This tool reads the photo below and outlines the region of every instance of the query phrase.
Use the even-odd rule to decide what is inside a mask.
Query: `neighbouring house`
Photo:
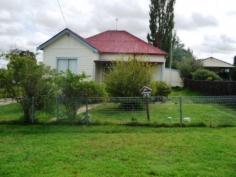
[[[201,63],[202,63],[204,68],[215,72],[216,73],[221,77],[224,79],[230,79],[230,73],[231,69],[235,68],[234,67],[233,65],[222,60],[214,58],[215,57],[211,57],[204,59],[200,59]]]
[[[58,71],[65,71],[69,69],[73,72],[78,74],[83,72],[87,75],[91,76],[91,79],[95,80],[99,82],[104,81],[104,74],[113,62],[117,60],[126,60],[130,57],[135,57],[140,58],[146,62],[151,64],[153,68],[153,80],[159,81],[160,80],[164,80],[165,64],[165,57],[167,53],[151,45],[126,31],[118,31],[112,30],[103,32],[88,38],[84,38],[67,28],[60,32],[44,43],[37,47],[38,50],[43,50],[43,63]]]

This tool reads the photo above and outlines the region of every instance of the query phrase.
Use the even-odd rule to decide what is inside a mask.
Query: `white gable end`
[[[210,58],[208,59],[202,60],[202,63],[204,67],[215,67],[222,68],[220,67],[225,68],[229,68],[234,67],[234,66],[230,64],[220,60],[214,58]]]
[[[77,61],[77,73],[81,73],[83,72],[92,77],[94,80],[95,66],[94,60],[98,60],[99,56],[99,54],[95,52],[88,46],[83,42],[68,34],[65,34],[44,48],[43,57],[44,58],[43,62],[47,65],[54,69],[57,69],[58,65],[58,59],[76,59]]]

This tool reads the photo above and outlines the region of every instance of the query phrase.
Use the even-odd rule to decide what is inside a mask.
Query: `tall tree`
[[[149,17],[150,16],[149,24],[150,32],[147,37],[147,38],[149,42],[150,43],[156,47],[158,47],[163,50],[167,52],[169,52],[171,48],[171,43],[174,41],[173,38],[172,30],[174,29],[174,6],[176,1],[174,0],[151,0]],[[167,57],[167,65],[169,64],[169,60]]]
[[[179,62],[181,62],[186,59],[193,59],[195,58],[193,52],[190,48],[186,48],[185,45],[184,45],[176,34],[173,35],[176,35],[172,38],[174,38],[173,45],[173,57],[172,68],[176,68]]]

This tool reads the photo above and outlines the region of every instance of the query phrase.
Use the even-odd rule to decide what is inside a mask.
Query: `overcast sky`
[[[175,12],[176,32],[185,45],[193,50],[195,55],[199,58],[214,56],[229,62],[233,63],[233,57],[236,53],[236,0],[177,0]],[[0,50],[4,51],[10,48],[20,48],[34,50],[40,44],[45,41],[65,27],[58,5],[56,0],[0,0]],[[115,29],[115,18],[119,18],[118,27],[119,30],[126,30],[141,38],[146,40],[146,36],[148,32],[149,8],[149,0],[60,0],[66,20],[66,26],[84,37],[87,37],[106,30]]]

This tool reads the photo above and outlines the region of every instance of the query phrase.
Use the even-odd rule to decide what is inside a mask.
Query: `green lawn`
[[[172,88],[172,92],[171,92],[170,96],[201,96],[201,94],[197,92],[189,90],[190,89],[180,88]]]
[[[197,176],[212,177],[234,177],[236,173],[236,128],[213,129],[207,128],[172,128],[174,129],[117,126],[45,126],[32,126],[0,125],[0,177],[7,177],[75,177],[79,176],[84,177],[111,177],[116,176],[133,177],[158,176],[168,177],[171,176],[189,176],[193,177]]]
[[[236,109],[231,109],[227,107],[222,105],[212,104],[184,104],[183,107],[183,123],[190,126],[197,125],[214,126],[212,127],[219,126],[236,126]],[[102,123],[106,122],[107,123],[116,123],[118,124],[134,122],[143,123],[147,123],[146,114],[145,110],[141,111],[124,111],[120,110],[118,104],[103,104],[91,110],[90,113],[93,121]],[[172,103],[154,104],[150,104],[150,116],[151,120],[149,123],[161,125],[165,124],[165,125],[169,126],[174,125],[180,123],[180,111],[179,104],[175,104],[171,102]]]
[[[145,124],[147,123],[159,126],[175,126],[180,123],[180,107],[178,103],[173,101],[169,102],[150,104],[150,115],[151,121],[149,122],[147,121],[145,109],[132,111],[125,111],[119,108],[119,104],[107,103],[98,105],[89,111],[91,117],[92,123],[105,124],[121,124],[134,123]],[[232,107],[228,107],[223,105],[213,104],[199,104],[193,103],[189,104],[185,103],[187,104],[183,104],[183,121],[184,125],[189,126],[197,126],[197,125],[213,127],[222,126],[236,126],[236,106]],[[0,106],[0,122],[13,121],[18,121],[23,115],[22,111],[19,105],[15,104],[10,104],[8,105]],[[40,123],[45,123],[57,117],[54,110],[51,114],[43,111],[36,112],[36,117]],[[80,119],[84,113],[78,115],[78,119]],[[61,112],[59,113],[65,117],[65,113]]]
[[[236,173],[236,128],[157,128],[147,124],[145,111],[136,112],[124,111],[120,111],[117,104],[101,104],[90,110],[90,114],[94,123],[98,122],[105,125],[88,126],[68,125],[55,125],[49,124],[39,125],[7,125],[5,121],[19,120],[22,116],[22,112],[18,104],[0,105],[0,177],[100,177],[111,177],[115,176],[134,177],[147,177],[151,176],[170,177],[178,176],[195,177],[201,176],[208,177],[234,177]],[[202,123],[206,125],[215,127],[221,125],[236,125],[236,110],[223,105],[213,104],[200,104],[192,103],[183,105],[183,118],[189,117],[191,121],[184,121],[185,125],[196,124]],[[159,124],[172,125],[179,123],[179,105],[173,101],[162,103],[150,104],[151,121],[150,124],[155,125]],[[42,111],[36,113],[36,117],[43,123],[47,122],[55,117],[55,110],[50,113]],[[174,91],[175,96],[186,96],[189,91],[184,90]],[[120,125],[120,123],[130,123],[134,123],[138,122],[140,126],[136,126]],[[107,126],[103,123],[109,123]]]

